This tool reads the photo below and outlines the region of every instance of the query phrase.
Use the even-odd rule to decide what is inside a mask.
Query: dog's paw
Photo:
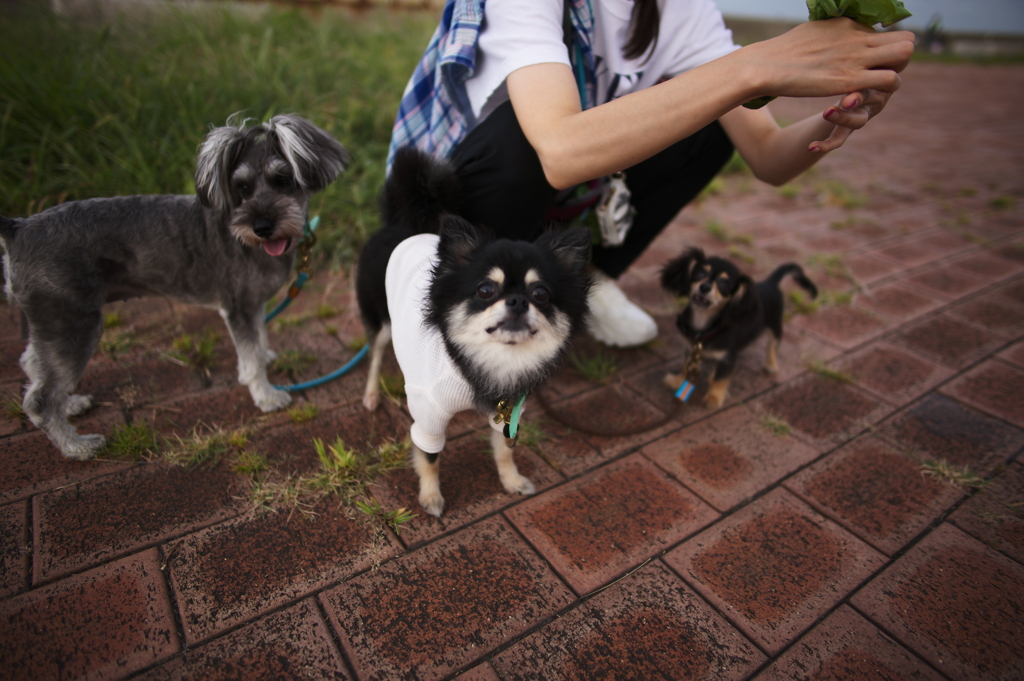
[[[435,517],[440,518],[443,512],[444,506],[444,500],[440,493],[431,493],[429,494],[421,494],[419,498],[420,505],[426,513]]]
[[[364,394],[362,402],[364,407],[370,411],[375,411],[379,405],[380,400],[378,392]]]
[[[514,475],[508,475],[502,478],[502,483],[506,491],[510,493],[516,493],[524,495],[533,495],[536,491],[535,485],[527,478],[518,473]]]
[[[777,376],[779,372],[778,366],[769,366],[767,365],[763,367],[762,372],[766,375],[773,378]]]
[[[683,381],[682,375],[677,375],[669,373],[662,378],[662,384],[674,392],[679,388]]]
[[[69,417],[78,416],[86,412],[92,407],[94,403],[91,395],[73,395],[69,396],[65,405],[65,416]]]
[[[717,409],[723,405],[725,398],[725,393],[709,392],[705,397],[703,401],[704,405],[710,408]]]
[[[266,358],[268,363],[272,362],[278,358],[278,354],[273,350],[268,348],[267,351]]]
[[[63,456],[67,459],[81,461],[93,459],[101,451],[106,447],[106,440],[104,436],[99,434],[90,434],[88,435],[79,435],[69,442],[61,450]]]
[[[291,404],[293,398],[287,391],[271,389],[261,391],[251,390],[252,395],[255,403],[258,408],[265,413],[272,412],[284,408]]]

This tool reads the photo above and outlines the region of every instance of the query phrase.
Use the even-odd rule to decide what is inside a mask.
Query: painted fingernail
[[[810,146],[809,151],[813,153],[817,153],[821,151],[820,147],[816,146]]]
[[[830,109],[824,115],[825,119],[829,120],[838,113],[835,109]]]

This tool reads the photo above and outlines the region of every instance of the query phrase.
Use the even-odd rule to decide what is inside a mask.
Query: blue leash
[[[289,288],[287,296],[270,312],[265,317],[265,323],[268,323],[286,309],[300,293],[309,276],[307,270],[308,266],[309,252],[316,241],[315,231],[319,223],[319,216],[314,216],[304,225],[303,238],[299,241],[303,252],[298,274],[295,281]],[[346,364],[332,373],[310,381],[286,386],[274,385],[274,389],[290,392],[295,392],[319,386],[340,377],[349,371],[365,357],[369,350],[368,343]]]

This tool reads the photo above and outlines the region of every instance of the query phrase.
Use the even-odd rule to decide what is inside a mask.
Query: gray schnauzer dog
[[[267,380],[266,365],[270,357],[264,320],[264,305],[287,280],[305,224],[309,197],[329,185],[348,164],[347,151],[323,130],[295,115],[280,115],[261,125],[232,124],[211,130],[198,152],[196,179],[197,196],[151,195],[92,199],[65,203],[24,219],[0,218],[7,295],[21,308],[28,322],[29,342],[19,362],[29,381],[23,404],[24,411],[68,459],[88,460],[106,445],[102,434],[79,435],[67,419],[92,407],[92,396],[72,394],[99,342],[103,329],[101,308],[106,302],[159,294],[183,302],[217,309],[227,324],[238,355],[238,382],[248,386],[256,405],[265,412],[281,409],[292,401],[287,392],[275,390]]]

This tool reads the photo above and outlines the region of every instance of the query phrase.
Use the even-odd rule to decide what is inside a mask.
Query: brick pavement
[[[400,532],[327,498],[299,511],[284,502],[256,511],[253,483],[319,471],[313,437],[366,453],[404,434],[410,420],[400,404],[389,400],[372,416],[358,404],[366,369],[297,397],[297,405],[316,404],[317,414],[260,416],[234,378],[234,352],[216,314],[153,301],[124,304],[82,383],[99,404],[76,423],[86,433],[144,424],[170,445],[197,432],[246,430],[248,441],[212,448],[207,462],[66,462],[10,405],[20,394],[18,311],[0,305],[0,496],[0,657],[4,678],[673,679],[819,678],[1006,679],[1024,677],[1024,468],[1018,458],[1024,443],[1024,123],[1024,67],[912,64],[885,116],[799,181],[780,191],[735,174],[714,195],[683,212],[621,282],[657,316],[662,332],[647,348],[604,352],[618,370],[600,385],[565,367],[542,388],[557,410],[613,425],[655,420],[673,405],[659,378],[680,366],[683,350],[672,326],[673,302],[655,287],[658,267],[689,243],[732,257],[757,276],[789,258],[804,263],[829,300],[814,312],[791,310],[776,380],[760,374],[764,341],[744,355],[725,406],[713,412],[695,403],[658,431],[625,438],[583,436],[555,424],[534,405],[526,414],[533,425],[516,458],[539,492],[529,500],[501,491],[478,416],[455,420],[444,460],[445,517],[415,517]],[[319,275],[270,336],[290,364],[272,378],[295,381],[323,374],[352,356],[361,332],[346,275]],[[174,338],[208,329],[220,336],[203,371],[168,359]],[[370,490],[385,510],[416,506],[414,475],[403,468],[379,479]],[[922,474],[924,461],[938,462],[989,480],[980,490]],[[824,107],[818,102],[778,101],[771,106],[787,122]],[[592,357],[602,349],[581,338],[576,351]]]

